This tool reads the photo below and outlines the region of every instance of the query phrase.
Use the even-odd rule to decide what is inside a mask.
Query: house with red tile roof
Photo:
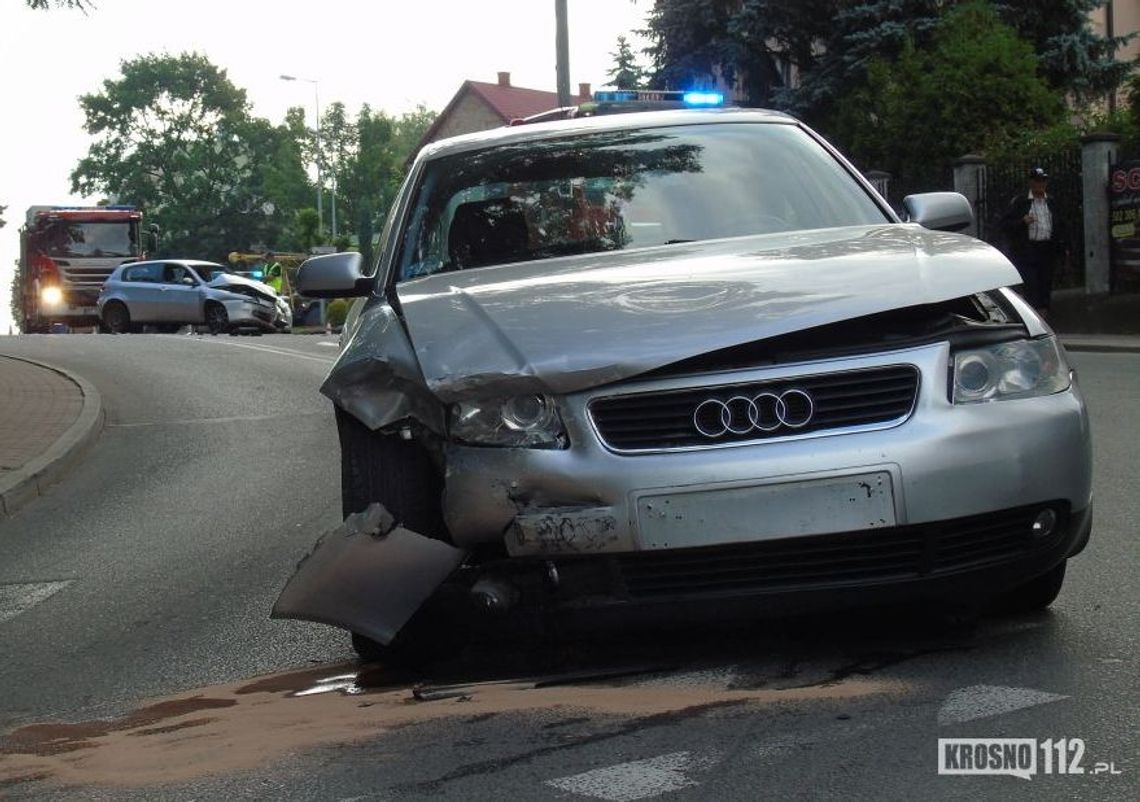
[[[423,137],[414,152],[432,142],[449,137],[503,126],[515,119],[529,116],[553,109],[558,107],[557,92],[512,86],[509,72],[499,72],[497,83],[466,80]],[[592,99],[590,83],[580,83],[577,95],[570,97],[572,106]]]

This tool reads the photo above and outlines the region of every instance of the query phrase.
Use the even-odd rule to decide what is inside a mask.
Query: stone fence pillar
[[[986,173],[986,161],[981,155],[970,154],[957,159],[953,165],[953,175],[954,191],[964,195],[969,202],[974,214],[974,220],[968,228],[964,229],[961,233],[974,237],[985,236],[985,217],[987,212],[985,201]]]
[[[1108,187],[1110,166],[1117,161],[1119,136],[1111,132],[1089,134],[1082,138],[1082,167],[1085,262],[1085,289],[1087,294],[1107,294],[1110,289],[1110,252]]]
[[[881,170],[869,170],[864,175],[867,180],[873,185],[875,189],[884,199],[889,201],[888,194],[891,174]]]

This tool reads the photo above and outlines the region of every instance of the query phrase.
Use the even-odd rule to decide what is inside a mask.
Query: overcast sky
[[[440,111],[465,79],[495,81],[497,71],[510,71],[515,86],[555,90],[554,0],[324,0],[294,4],[277,0],[95,0],[98,7],[87,14],[70,10],[30,11],[22,0],[0,0],[0,101],[4,122],[0,130],[0,205],[7,205],[0,237],[0,335],[10,330],[8,291],[19,250],[17,232],[29,205],[93,202],[70,194],[69,174],[90,145],[76,98],[99,90],[104,79],[117,77],[121,61],[146,53],[197,51],[228,72],[229,79],[247,92],[255,114],[278,123],[290,105],[302,105],[312,125],[314,100],[312,84],[280,81],[285,74],[318,80],[321,106],[340,99],[353,114],[363,102],[396,116],[421,104]],[[629,32],[642,27],[653,0],[569,0],[571,87],[581,82],[604,85],[618,35],[626,34],[639,49],[644,43]]]

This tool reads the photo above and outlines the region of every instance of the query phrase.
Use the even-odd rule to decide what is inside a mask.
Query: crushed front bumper
[[[255,328],[265,331],[274,331],[278,328],[275,323],[279,314],[274,305],[267,302],[255,303],[243,299],[223,301],[231,327],[241,329]]]
[[[806,542],[816,538],[856,531],[872,534],[996,513],[1051,502],[1079,512],[1091,505],[1091,456],[1087,414],[1077,386],[1051,396],[958,406],[948,400],[949,344],[941,343],[891,353],[713,375],[634,382],[562,398],[560,408],[572,445],[564,450],[445,447],[445,515],[454,543],[465,548],[495,544],[517,557],[562,557],[587,554],[622,554],[753,543]],[[839,431],[715,447],[664,450],[632,454],[609,450],[599,438],[587,409],[593,399],[616,394],[777,380],[890,365],[914,365],[921,378],[915,405],[905,420],[869,431]]]
[[[548,559],[526,558],[481,566],[484,572],[510,574],[519,586],[529,591],[527,602],[544,608],[588,614],[603,609],[652,616],[666,610],[672,620],[691,613],[696,621],[712,612],[721,617],[734,609],[743,614],[787,615],[853,607],[931,602],[981,606],[994,597],[1038,577],[1085,548],[1091,529],[1091,507],[1072,512],[1062,501],[1046,505],[1034,505],[934,523],[798,539],[661,551]],[[1060,512],[1056,526],[1047,536],[1034,535],[1031,524],[1045,506]],[[558,588],[551,590],[549,576],[558,576]]]

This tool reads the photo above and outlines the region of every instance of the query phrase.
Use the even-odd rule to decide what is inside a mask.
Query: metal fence
[[[1054,288],[1070,288],[1084,285],[1084,229],[1081,154],[1079,145],[1060,153],[1036,159],[1026,158],[972,168],[984,171],[984,180],[978,182],[981,190],[977,205],[978,237],[1004,250],[1008,245],[999,221],[1013,198],[1028,193],[1028,173],[1034,167],[1043,167],[1050,176],[1048,192],[1068,245],[1069,258],[1059,263],[1054,279]]]
[[[886,189],[884,196],[896,212],[905,218],[905,211],[902,201],[908,195],[928,192],[952,190],[954,186],[953,177],[953,168],[948,165],[933,165],[922,171],[890,176],[889,180],[885,181]],[[876,188],[879,188],[880,182],[876,182]]]

